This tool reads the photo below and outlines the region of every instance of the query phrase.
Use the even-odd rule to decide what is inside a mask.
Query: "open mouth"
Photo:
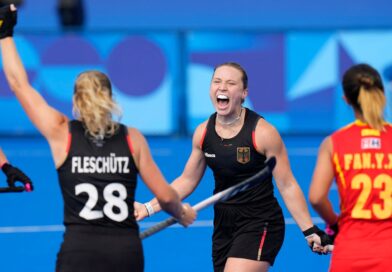
[[[219,94],[217,97],[217,104],[220,106],[226,106],[229,102],[229,97],[225,95]]]

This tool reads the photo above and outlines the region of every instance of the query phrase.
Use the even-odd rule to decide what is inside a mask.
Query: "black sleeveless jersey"
[[[228,139],[222,139],[216,132],[215,127],[216,113],[210,116],[208,121],[204,138],[202,145],[202,149],[208,166],[212,169],[215,181],[215,186],[214,193],[217,193],[237,184],[246,179],[254,175],[264,167],[266,158],[265,154],[260,154],[255,148],[253,139],[256,125],[261,116],[254,112],[246,108],[244,125],[235,137]],[[243,192],[224,202],[224,204],[240,205],[245,204],[256,208],[261,206],[268,207],[272,207],[268,204],[278,204],[273,193],[274,188],[272,182],[272,177],[262,181],[259,185]]]
[[[69,124],[70,129],[69,150],[68,155],[65,161],[57,170],[64,203],[64,226],[79,225],[109,227],[120,228],[139,229],[133,214],[134,210],[133,206],[138,172],[131,153],[131,144],[127,128],[121,124],[115,135],[99,140],[93,139],[86,131],[82,122],[73,120]]]

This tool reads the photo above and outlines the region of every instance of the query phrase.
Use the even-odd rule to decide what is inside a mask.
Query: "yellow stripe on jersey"
[[[361,131],[361,135],[362,137],[369,136],[380,136],[380,131],[373,129],[362,129]]]
[[[341,180],[343,187],[346,188],[346,184],[344,175],[341,167],[339,162],[338,155],[335,153],[333,157],[333,160],[335,164],[336,170]]]

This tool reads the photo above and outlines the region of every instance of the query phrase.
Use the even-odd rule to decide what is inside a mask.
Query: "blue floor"
[[[62,224],[62,217],[63,213],[62,200],[57,182],[57,177],[47,143],[40,136],[30,138],[0,138],[0,145],[7,154],[11,162],[24,170],[34,180],[35,188],[34,193],[8,194],[1,194],[0,199],[0,272],[39,272],[54,271],[56,257],[62,238],[63,229]],[[199,213],[197,222],[186,230],[178,225],[174,226],[143,240],[146,272],[200,271],[205,272],[212,271],[211,258],[212,208],[207,208]],[[283,207],[287,225],[284,244],[271,271],[303,272],[328,271],[329,256],[320,256],[312,253],[308,247],[299,228],[296,226],[277,192],[277,196]],[[318,146],[322,140],[321,136],[307,137],[291,136],[284,138],[289,154],[293,171],[306,197],[316,157]],[[183,139],[154,137],[148,139],[154,157],[167,179],[171,180],[181,173],[191,147],[191,142],[190,138]],[[194,204],[210,196],[213,189],[212,174],[208,171],[193,195],[188,198],[187,202]],[[137,190],[137,199],[142,202],[151,199],[151,194],[140,180]],[[141,223],[142,230],[150,225],[167,217],[163,212]],[[0,174],[0,186],[5,186],[4,176]],[[332,195],[337,206],[337,192],[333,191]],[[319,219],[312,209],[311,214],[317,223]],[[323,227],[323,223],[318,222],[319,226]]]

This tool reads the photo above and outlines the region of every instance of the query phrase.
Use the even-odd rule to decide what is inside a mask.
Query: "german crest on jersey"
[[[237,147],[237,161],[240,163],[245,164],[249,162],[250,160],[250,148],[248,147]]]

